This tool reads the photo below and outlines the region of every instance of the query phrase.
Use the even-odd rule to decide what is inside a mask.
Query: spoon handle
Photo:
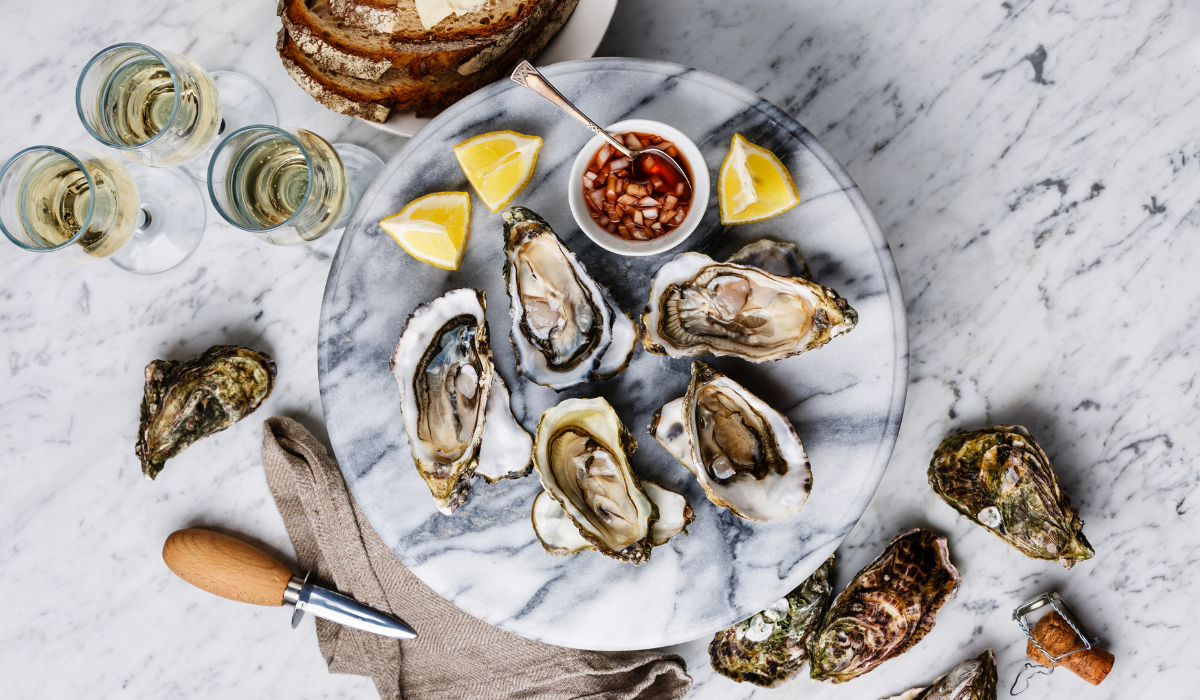
[[[515,69],[511,77],[513,81],[531,90],[550,102],[598,135],[602,136],[616,149],[626,157],[632,160],[635,156],[625,145],[616,139],[585,115],[552,86],[528,61],[522,61]]]

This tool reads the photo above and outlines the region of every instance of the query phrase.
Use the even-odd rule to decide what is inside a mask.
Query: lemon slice
[[[530,181],[542,141],[541,137],[524,135],[513,131],[497,131],[483,134],[464,141],[453,148],[454,152],[466,176],[480,197],[492,212],[496,212],[508,204]]]
[[[416,259],[443,269],[455,270],[460,262],[468,239],[470,219],[470,196],[465,192],[440,192],[427,195],[412,201],[399,212],[380,220],[380,226],[393,237],[404,250]]]
[[[774,153],[748,141],[739,134],[734,134],[729,152],[721,167],[718,184],[721,224],[739,224],[763,220],[781,214],[800,203],[797,189],[787,169]]]

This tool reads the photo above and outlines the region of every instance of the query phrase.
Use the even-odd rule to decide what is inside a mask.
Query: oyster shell
[[[807,280],[813,280],[809,268],[805,260],[800,256],[798,248],[793,243],[771,241],[766,238],[748,244],[727,259],[726,263],[756,267],[771,274],[786,277],[797,277]]]
[[[692,362],[692,380],[682,401],[669,403],[657,412],[648,431],[697,476],[708,497],[714,504],[728,508],[741,518],[757,521],[767,521],[793,515],[801,510],[812,489],[812,473],[802,443],[787,418],[740,385],[702,361]]]
[[[940,677],[927,687],[914,689],[886,700],[996,700],[996,689],[998,678],[995,655],[992,649],[986,649],[974,659],[963,661],[946,674]]]
[[[652,529],[660,517],[658,508],[648,495],[628,462],[628,456],[638,445],[604,398],[568,399],[543,413],[535,437],[534,464],[547,495],[559,504],[582,538],[603,554],[624,561],[638,564],[648,561],[653,544]],[[535,522],[535,531],[547,532]]]
[[[512,412],[510,394],[499,372],[494,370],[492,383],[488,394],[485,412],[485,422],[475,474],[482,477],[489,484],[505,479],[522,478],[532,472],[532,437],[518,422]]]
[[[679,255],[659,269],[652,281],[648,307],[642,316],[641,342],[648,351],[677,358],[709,354],[738,356],[753,362],[773,361],[814,349],[851,330],[857,322],[857,312],[833,290],[801,278],[774,275],[752,266],[716,262],[702,253],[688,252]]]
[[[912,647],[933,627],[938,609],[957,592],[961,580],[958,572],[949,559],[946,539],[924,529],[914,529],[894,539],[874,561],[867,565],[837,597],[809,642],[810,674],[814,680],[838,683],[854,679]]]
[[[962,432],[945,439],[934,454],[928,472],[928,479],[935,493],[965,517],[984,527],[1027,556],[1036,559],[1057,560],[1066,568],[1094,556],[1094,551],[1082,532],[1083,522],[1067,496],[1060,488],[1048,458],[1027,430],[1019,426],[999,426],[982,430]]]
[[[145,478],[152,481],[162,469],[168,459],[177,455],[197,440],[227,428],[256,410],[272,391],[276,374],[276,365],[268,355],[241,347],[217,345],[212,347],[193,360],[183,361],[154,360],[145,369],[146,384],[140,411],[141,417],[135,453],[140,460]]]
[[[503,212],[506,256],[504,271],[513,325],[510,336],[521,373],[537,383],[558,390],[593,379],[606,379],[626,369],[638,337],[632,321],[592,277],[540,216],[522,207],[511,207]]]
[[[737,682],[748,682],[764,687],[774,687],[786,680],[808,660],[807,642],[832,596],[831,580],[834,557],[831,556],[807,579],[784,598],[749,619],[717,633],[708,648],[713,669]]]
[[[390,362],[400,390],[402,417],[416,468],[430,490],[440,511],[449,514],[466,502],[470,491],[470,479],[476,469],[485,423],[486,407],[493,380],[494,369],[489,349],[484,292],[471,289],[458,289],[417,308],[407,320]]]
[[[543,490],[535,499],[532,511],[532,521],[535,534],[548,552],[560,555],[569,555],[596,548],[583,537],[562,506]],[[658,508],[659,518],[651,528],[651,546],[660,546],[685,530],[687,525],[694,521],[694,512],[685,497],[648,480],[642,479],[640,483],[645,492]]]

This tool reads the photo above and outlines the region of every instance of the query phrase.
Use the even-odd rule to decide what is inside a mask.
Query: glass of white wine
[[[302,129],[286,129],[265,125],[254,125],[233,132],[218,145],[209,165],[208,187],[211,200],[220,215],[232,225],[274,245],[297,245],[312,242],[344,226],[365,189],[382,169],[383,162],[370,151],[351,144],[331,144],[316,134]]]
[[[84,263],[112,257],[125,248],[132,238],[140,216],[140,198],[136,184],[121,164],[106,156],[82,150],[71,151],[51,146],[34,146],[17,153],[0,170],[0,228],[11,241],[27,251],[53,254],[69,262]]]

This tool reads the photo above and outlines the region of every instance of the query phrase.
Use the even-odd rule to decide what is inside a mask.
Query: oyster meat
[[[636,343],[637,334],[633,323],[606,291],[598,284],[540,216],[522,207],[511,207],[503,212],[506,256],[504,271],[512,321],[511,338],[520,372],[536,383],[559,390],[594,379],[605,379],[625,370]]]
[[[578,540],[560,538],[555,533],[567,530],[563,516],[574,525],[579,536],[591,547],[610,557],[636,564],[647,562],[655,542],[654,527],[662,517],[658,507],[632,469],[627,456],[636,449],[636,443],[605,398],[568,399],[543,413],[536,434],[534,449],[534,464],[546,494],[534,503],[534,529],[548,550],[557,553],[577,552],[583,548]],[[558,504],[562,515],[545,499],[545,495]],[[683,511],[691,510],[684,500]]]
[[[793,243],[771,241],[766,238],[746,245],[726,260],[727,263],[756,267],[771,274],[786,277],[796,277],[808,280],[813,280],[809,268],[805,260],[800,256],[798,248]]]
[[[716,262],[702,253],[688,252],[679,255],[659,269],[652,281],[648,307],[642,317],[641,340],[647,351],[679,358],[706,354],[738,356],[755,363],[776,360],[814,349],[851,330],[857,323],[857,312],[833,290],[802,278],[775,275],[753,266]]]
[[[946,539],[924,529],[914,529],[894,539],[874,561],[867,565],[837,597],[809,642],[810,674],[814,680],[838,683],[851,680],[872,670],[885,661],[899,655],[913,646],[933,627],[938,610],[956,594],[961,580],[957,569],[950,563]]]
[[[734,681],[751,683],[764,687],[774,687],[786,680],[806,662],[808,657],[807,642],[832,596],[831,580],[834,557],[830,556],[808,579],[785,597],[749,619],[717,633],[708,647],[712,668]]]
[[[886,700],[996,700],[996,689],[998,678],[995,655],[992,649],[985,649],[979,656],[962,662],[928,686],[923,688],[915,688]]]
[[[1082,532],[1083,522],[1067,495],[1060,488],[1048,457],[1025,428],[1018,426],[998,426],[976,431],[965,431],[944,439],[931,460],[927,475],[934,492],[966,518],[984,527],[1027,556],[1036,559],[1057,560],[1066,568],[1094,556],[1094,551]]]
[[[213,346],[193,360],[181,361],[155,360],[146,367],[144,396],[141,405],[141,417],[135,453],[139,458],[145,478],[152,481],[162,469],[168,459],[177,455],[197,440],[227,428],[256,410],[272,391],[276,374],[276,365],[268,355],[237,346]]]
[[[532,520],[535,534],[549,553],[569,556],[596,547],[583,537],[562,506],[543,490],[535,499],[532,511]],[[678,534],[685,531],[687,525],[694,521],[694,512],[686,498],[651,481],[643,479],[639,482],[645,492],[658,508],[659,518],[651,527],[651,546],[660,546]]]
[[[789,420],[742,386],[698,359],[692,363],[692,380],[683,399],[669,403],[657,412],[648,431],[695,474],[710,500],[747,520],[766,521],[793,515],[801,510],[812,489],[812,473],[802,444]]]

